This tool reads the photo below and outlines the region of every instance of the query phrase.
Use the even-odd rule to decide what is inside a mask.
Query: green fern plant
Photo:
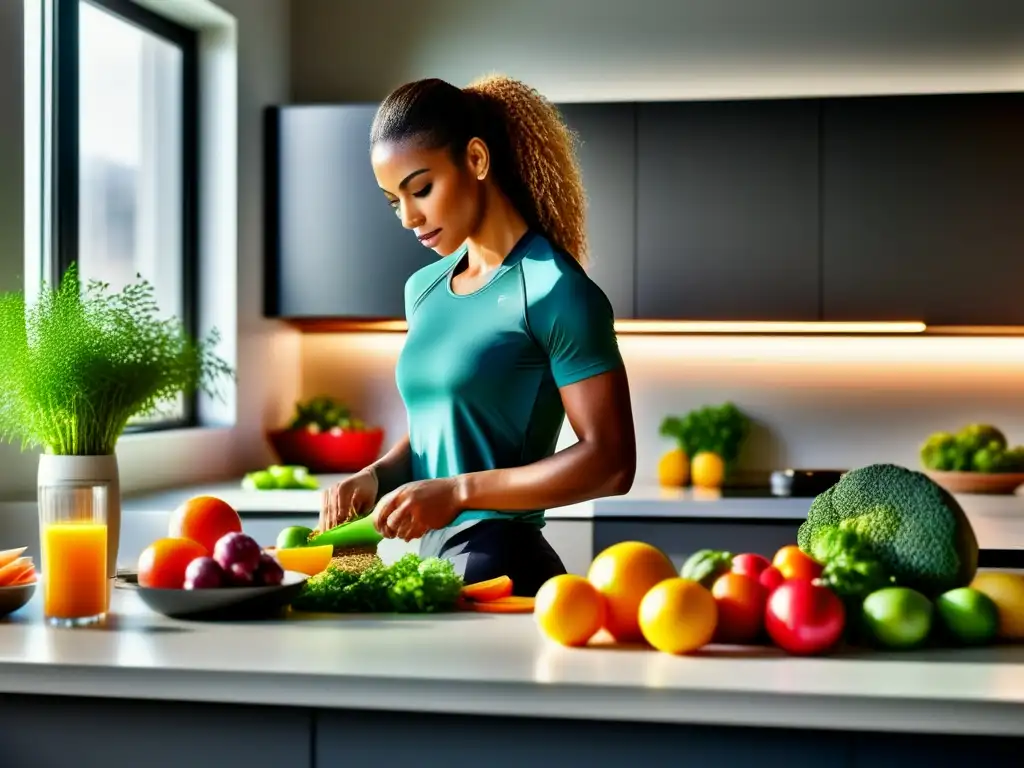
[[[192,339],[178,319],[160,317],[152,285],[145,279],[112,293],[108,284],[91,279],[83,289],[76,265],[70,266],[56,288],[44,283],[37,299],[29,303],[21,290],[0,295],[0,440],[21,443],[21,449],[42,448],[46,453],[62,455],[105,455],[113,453],[118,440],[132,418],[164,414],[177,396],[201,391],[220,398],[216,383],[224,376],[233,377],[233,369],[213,351],[220,338],[216,328],[201,340]]]

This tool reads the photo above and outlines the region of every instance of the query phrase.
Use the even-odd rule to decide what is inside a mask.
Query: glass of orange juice
[[[40,537],[42,568],[43,611],[46,621],[55,625],[76,626],[95,623],[103,619],[108,609],[110,584],[107,575],[107,523],[106,516],[108,488],[106,484],[88,481],[68,481],[39,486]]]

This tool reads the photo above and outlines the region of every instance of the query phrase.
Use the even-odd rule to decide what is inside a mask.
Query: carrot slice
[[[21,557],[8,564],[0,568],[0,586],[8,586],[13,581],[23,574],[27,569],[33,567],[31,557]]]
[[[517,596],[508,596],[485,602],[471,601],[463,601],[462,605],[469,611],[492,613],[532,613],[534,609],[535,598],[531,597]]]
[[[15,561],[28,547],[21,547],[19,548],[11,549],[0,551],[0,568],[1,568]]]
[[[500,576],[495,578],[466,585],[461,589],[461,597],[480,602],[487,602],[511,596],[513,589],[513,581],[507,576]]]

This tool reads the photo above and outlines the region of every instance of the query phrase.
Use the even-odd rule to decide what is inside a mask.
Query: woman
[[[544,509],[627,492],[635,474],[635,437],[627,379],[617,345],[610,302],[578,263],[585,255],[584,195],[569,133],[555,108],[526,85],[505,77],[489,77],[463,89],[433,78],[398,87],[380,106],[371,129],[371,162],[378,184],[404,227],[441,257],[413,274],[404,285],[408,334],[396,368],[396,382],[408,412],[409,433],[378,461],[327,491],[319,525],[322,530],[373,511],[375,527],[385,538],[420,539],[420,556],[449,558],[467,583],[508,574],[518,595],[533,595],[545,580],[566,570],[542,534]],[[555,453],[559,431],[566,416],[579,442]]]

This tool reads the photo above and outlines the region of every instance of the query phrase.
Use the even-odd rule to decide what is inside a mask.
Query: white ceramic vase
[[[106,513],[107,535],[107,569],[109,578],[116,576],[116,568],[120,538],[121,520],[121,500],[117,459],[116,455],[58,455],[42,454],[39,458],[37,478],[37,489],[72,482],[101,483],[107,486],[107,506]]]

